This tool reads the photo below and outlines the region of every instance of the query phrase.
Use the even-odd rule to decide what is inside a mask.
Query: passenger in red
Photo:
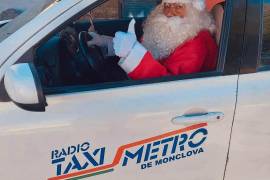
[[[205,5],[204,0],[163,0],[161,4],[150,14],[145,23],[143,29],[144,34],[141,42],[137,41],[134,28],[134,19],[131,23],[128,32],[117,32],[113,40],[113,46],[115,54],[121,58],[119,64],[125,71],[131,79],[137,80],[141,79],[154,78],[166,76],[190,74],[215,70],[217,62],[217,56],[218,48],[212,34],[215,30],[215,23],[209,14],[205,9]]]

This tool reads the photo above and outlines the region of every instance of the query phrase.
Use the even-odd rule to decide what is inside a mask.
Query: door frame
[[[243,56],[240,69],[240,74],[256,73],[256,72],[261,70],[257,68],[260,60],[261,60],[261,56],[263,39],[263,0],[259,0],[255,1],[251,0],[247,0],[246,21],[245,25],[244,42]]]

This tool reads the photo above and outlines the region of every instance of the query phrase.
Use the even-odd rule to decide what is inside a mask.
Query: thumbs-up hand
[[[113,47],[116,55],[122,58],[124,58],[128,56],[128,55],[131,51],[134,45],[136,44],[137,40],[135,32],[135,23],[136,23],[135,19],[132,19],[130,22],[127,33],[123,32],[120,31],[116,32],[115,36],[113,39]]]
[[[131,33],[135,35],[135,26],[136,22],[134,18],[130,21],[128,29],[128,33]]]

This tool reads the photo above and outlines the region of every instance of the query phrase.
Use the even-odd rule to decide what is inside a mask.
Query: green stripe
[[[103,174],[108,173],[114,171],[114,169],[109,169],[107,170],[98,172],[90,174],[88,174],[81,176],[68,179],[66,180],[79,180],[85,178],[94,176]]]

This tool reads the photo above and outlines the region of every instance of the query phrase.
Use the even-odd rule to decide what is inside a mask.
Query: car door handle
[[[172,123],[177,125],[178,124],[190,124],[195,123],[210,122],[214,122],[219,121],[223,119],[224,119],[224,113],[220,112],[208,112],[210,113],[195,114],[185,115],[176,117],[172,119]]]

